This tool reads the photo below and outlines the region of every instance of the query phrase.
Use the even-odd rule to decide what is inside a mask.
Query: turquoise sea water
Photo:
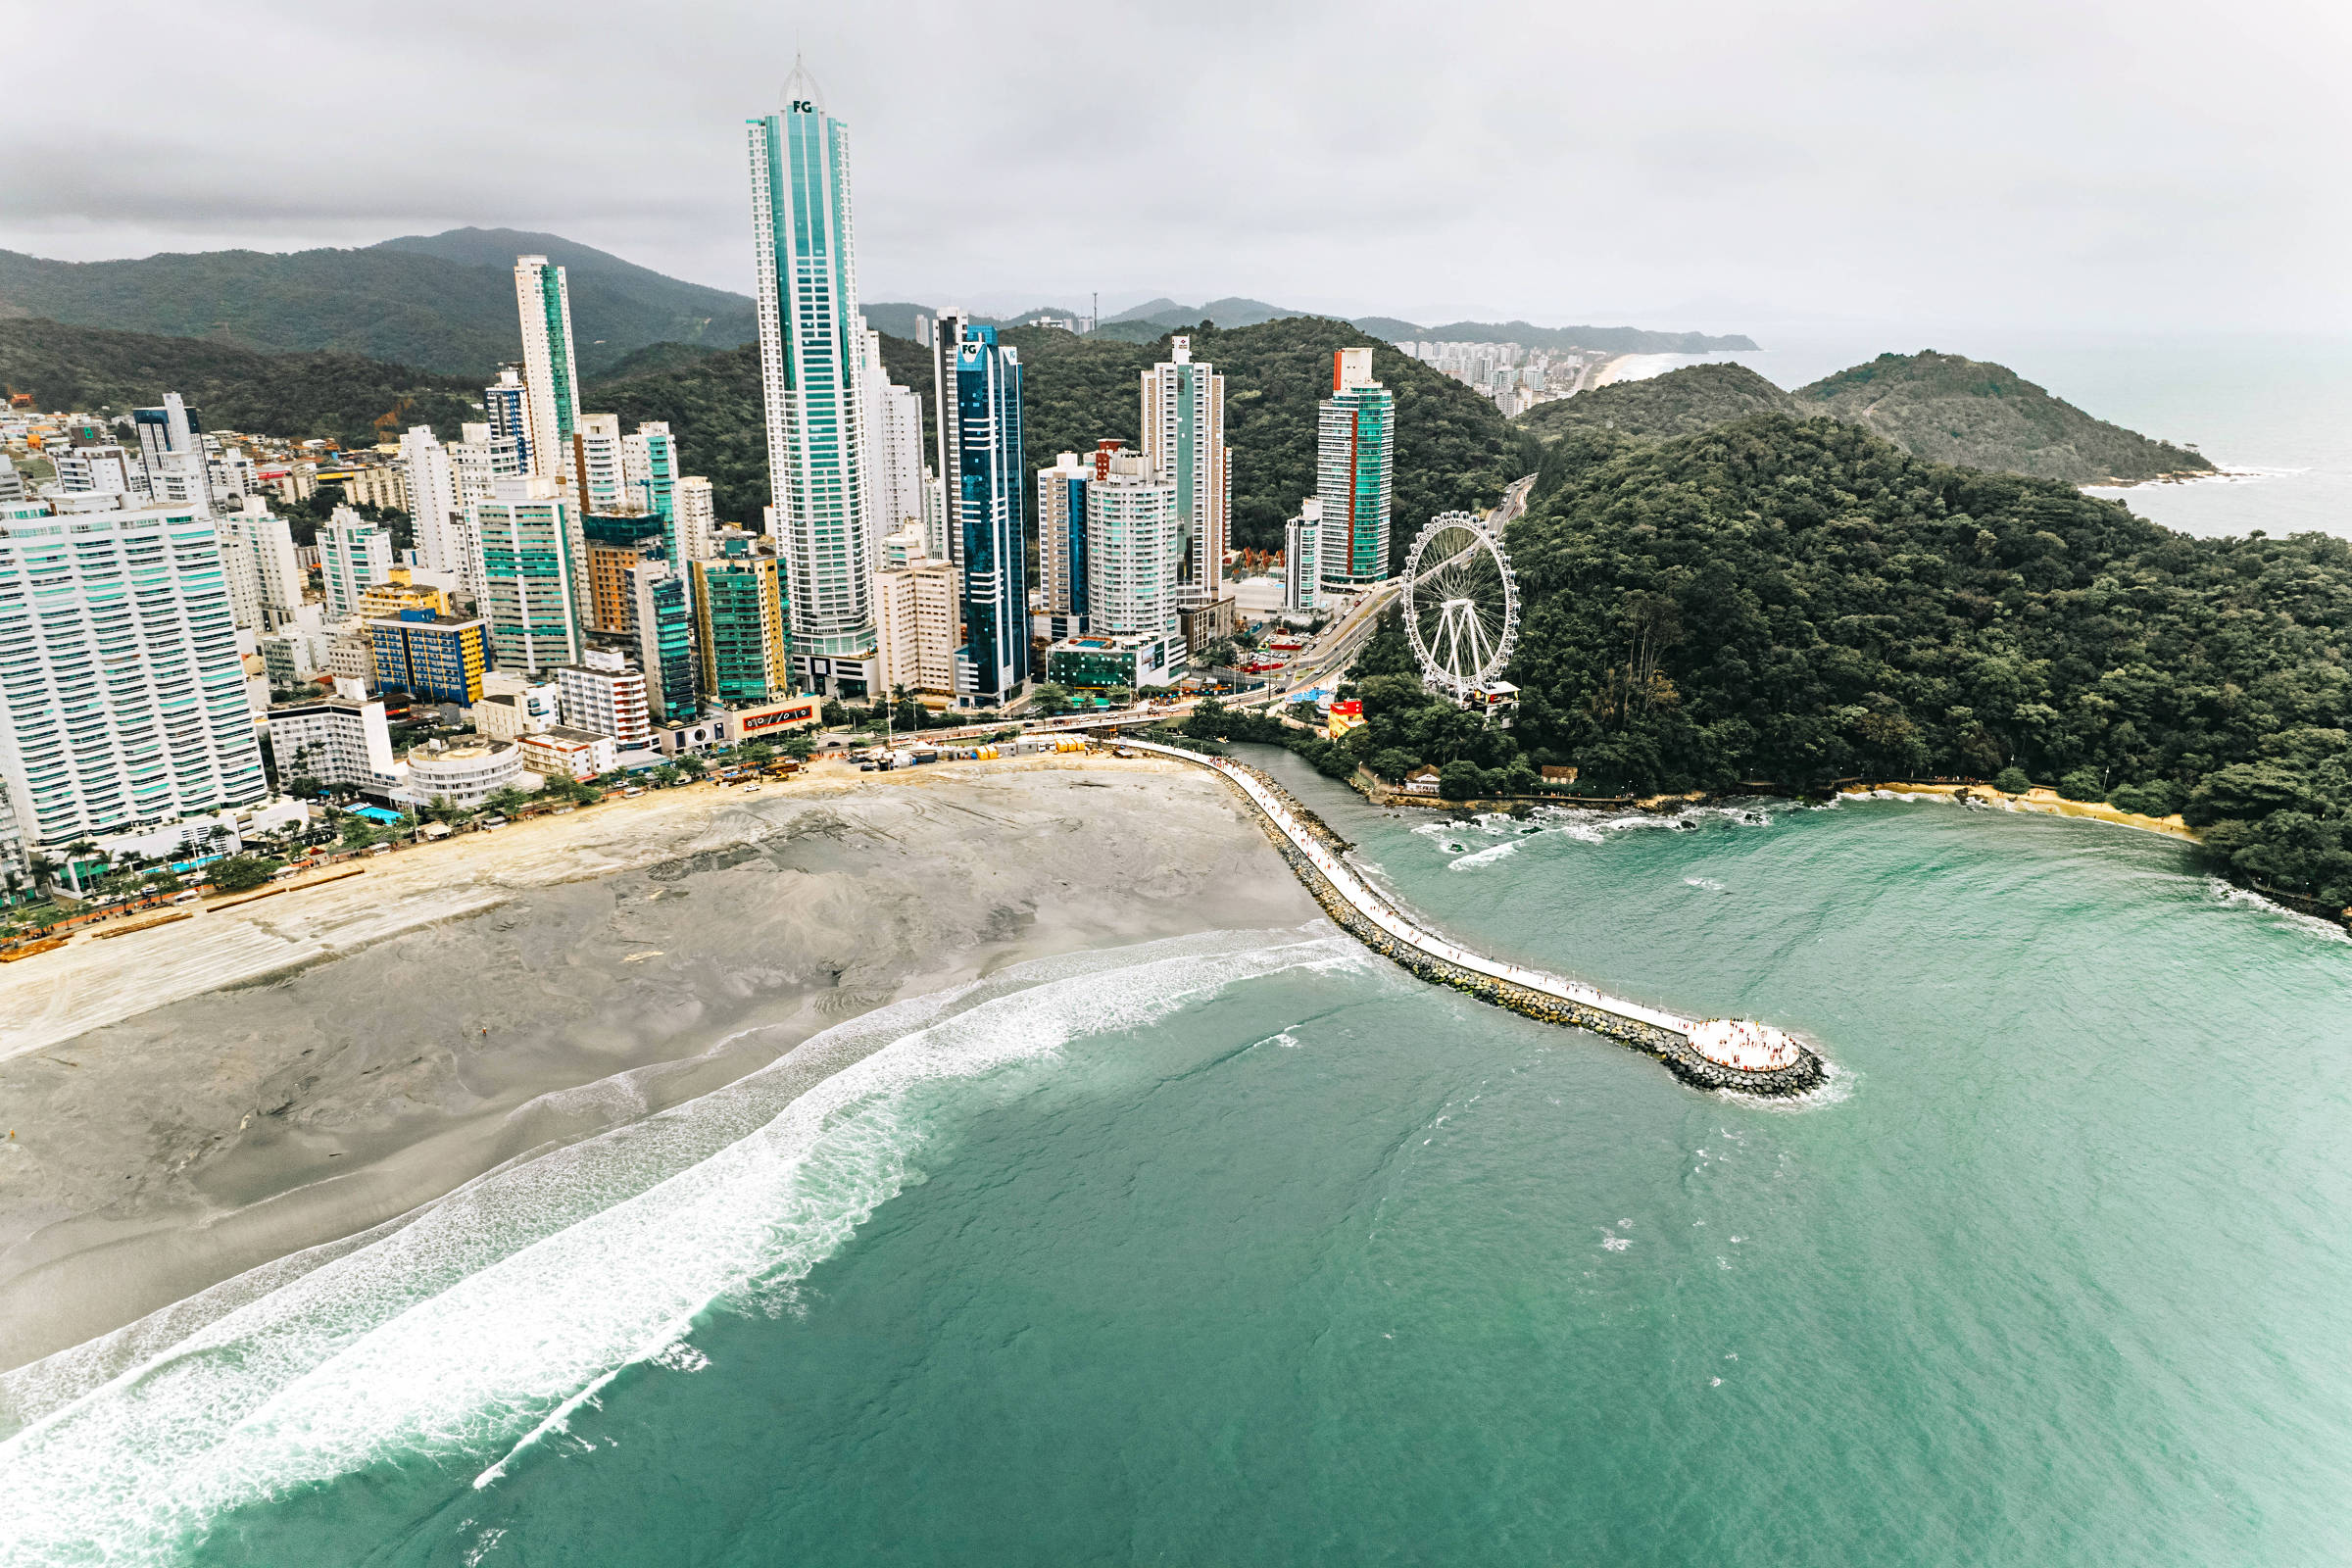
[[[1471,823],[1382,812],[1267,757],[1423,912],[1483,943],[1681,1007],[1746,1010],[1807,1032],[1838,1069],[1832,1092],[1795,1108],[1693,1094],[1644,1057],[1425,987],[1316,930],[1209,938],[1040,966],[848,1027],[885,1046],[787,1109],[748,1083],[485,1189],[244,1305],[138,1379],[75,1395],[71,1364],[47,1369],[52,1414],[0,1448],[0,1557],[225,1564],[1326,1563],[2284,1564],[2352,1556],[2352,944],[2213,885],[2172,841],[2097,826],[1897,802]]]

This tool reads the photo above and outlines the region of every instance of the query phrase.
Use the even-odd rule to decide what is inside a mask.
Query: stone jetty
[[[1755,1072],[1709,1060],[1691,1045],[1694,1021],[1599,992],[1576,982],[1470,953],[1406,916],[1340,859],[1349,846],[1271,778],[1233,760],[1124,738],[1121,746],[1207,767],[1223,776],[1249,800],[1278,852],[1333,921],[1373,951],[1424,979],[1546,1022],[1585,1029],[1660,1059],[1678,1078],[1694,1087],[1772,1097],[1803,1095],[1823,1083],[1826,1068],[1816,1053],[1798,1043],[1790,1065]]]

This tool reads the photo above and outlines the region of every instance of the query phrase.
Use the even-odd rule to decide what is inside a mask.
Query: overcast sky
[[[14,55],[0,169],[0,247],[75,260],[239,246],[284,251],[472,224],[552,230],[686,278],[748,289],[751,255],[741,120],[773,109],[797,43],[852,134],[864,297],[1011,308],[1243,294],[1314,311],[1738,330],[1800,321],[2144,329],[2349,328],[2352,6],[2269,0],[1977,0],[1969,5],[1845,0],[1650,0],[1642,6],[1198,0],[1188,5],[681,3],[315,5],[128,0],[97,31],[56,30]]]

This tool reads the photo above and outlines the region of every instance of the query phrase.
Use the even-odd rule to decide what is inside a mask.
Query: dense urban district
[[[1114,717],[1187,745],[1268,740],[1361,787],[1469,804],[1971,779],[2176,820],[2235,878],[2330,915],[2352,903],[2352,783],[2345,735],[2352,553],[2331,538],[2189,540],[2075,487],[2210,472],[2204,457],[2096,420],[2003,368],[1945,354],[1889,355],[1790,393],[1729,363],[1615,380],[1621,354],[1753,345],[1609,329],[1327,320],[1239,300],[994,319],[956,310],[858,304],[843,123],[804,81],[788,110],[747,122],[760,309],[588,252],[580,293],[564,262],[474,229],[355,253],[71,267],[0,256],[1,349],[0,875],[19,938],[131,905],[258,887],[297,865],[719,771],[789,771],[818,749],[888,768],[942,754],[919,731],[977,756],[1075,711]],[[345,331],[324,277],[371,299],[429,283],[450,300],[446,320],[413,300]],[[1472,682],[1429,653],[1448,636],[1490,658]],[[234,272],[242,306],[187,302]],[[605,336],[574,332],[583,301]]]

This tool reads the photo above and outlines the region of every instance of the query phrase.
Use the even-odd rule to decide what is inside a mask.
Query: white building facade
[[[215,522],[189,508],[0,520],[0,769],[27,843],[50,846],[259,802],[268,794]]]
[[[566,472],[572,461],[572,436],[579,417],[577,373],[564,268],[551,264],[545,256],[521,256],[516,259],[514,274],[523,358],[522,375],[527,455],[532,474],[552,478]]]
[[[327,617],[337,620],[360,613],[362,596],[368,587],[391,581],[392,542],[389,532],[347,507],[337,507],[318,534]]]

